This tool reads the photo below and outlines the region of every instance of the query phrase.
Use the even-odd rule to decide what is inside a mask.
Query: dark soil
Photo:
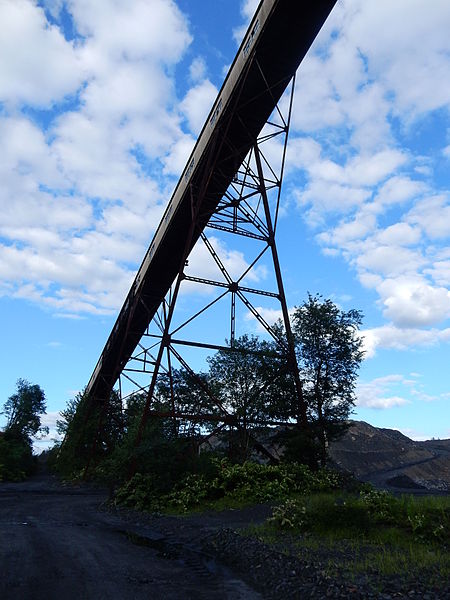
[[[450,585],[437,573],[428,573],[427,581],[415,573],[381,577],[374,569],[361,575],[353,575],[351,567],[353,560],[369,557],[375,550],[374,546],[358,544],[358,550],[350,543],[344,541],[333,545],[324,544],[315,549],[299,548],[294,539],[287,536],[280,543],[268,545],[253,535],[246,534],[245,530],[249,525],[261,523],[272,513],[269,505],[259,505],[240,510],[233,510],[180,517],[172,517],[157,515],[145,515],[131,511],[120,511],[123,518],[141,530],[148,526],[165,534],[165,543],[169,547],[189,547],[213,557],[222,564],[226,565],[264,598],[275,600],[288,598],[299,599],[349,598],[358,599],[374,598],[378,599],[415,598],[422,600],[450,600]]]
[[[187,536],[171,534],[171,530],[155,529],[137,519],[131,520],[101,509],[107,497],[103,490],[87,487],[64,486],[49,477],[36,477],[27,482],[16,484],[0,483],[0,599],[5,600],[108,600],[149,599],[155,600],[204,599],[254,599],[262,597],[232,572],[198,547],[189,548]]]
[[[344,544],[299,551],[293,540],[287,537],[275,547],[242,533],[249,524],[263,522],[272,511],[268,505],[180,517],[151,515],[111,508],[103,490],[85,486],[81,487],[64,486],[49,477],[39,477],[22,484],[0,484],[0,596],[1,600],[42,599],[153,599],[270,599],[377,598],[381,599],[414,598],[425,600],[450,599],[450,587],[441,579],[437,588],[407,574],[383,579],[370,572],[352,579],[339,566],[354,559],[351,546]]]

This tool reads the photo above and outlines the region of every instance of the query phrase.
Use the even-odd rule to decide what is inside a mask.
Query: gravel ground
[[[352,577],[350,571],[339,567],[343,564],[350,564],[356,557],[352,544],[325,545],[312,549],[299,550],[294,539],[287,537],[278,545],[269,545],[240,531],[249,525],[262,522],[271,512],[270,506],[257,506],[237,511],[233,510],[180,517],[145,515],[131,511],[120,511],[122,517],[128,520],[139,532],[148,527],[160,533],[165,549],[174,548],[185,554],[190,552],[194,555],[203,555],[204,559],[226,565],[234,574],[267,599],[274,600],[293,598],[310,599],[338,598],[391,600],[404,598],[422,600],[450,600],[450,584],[436,573],[439,583],[437,588],[423,582],[422,578],[405,575],[395,577],[381,576],[374,571]],[[371,548],[360,546],[359,555],[370,556]]]
[[[208,540],[208,546],[213,548],[222,561],[246,578],[247,582],[261,592],[265,598],[271,599],[288,598],[309,598],[313,599],[334,598],[346,598],[359,599],[372,598],[388,600],[399,598],[416,598],[422,600],[442,600],[450,599],[450,586],[441,580],[439,587],[433,588],[419,580],[412,580],[406,576],[382,577],[374,572],[352,578],[344,572],[339,573],[339,563],[342,558],[349,559],[348,550],[337,548],[332,551],[328,548],[305,552],[299,556],[298,550],[293,554],[294,550],[289,543],[283,544],[282,548],[268,545],[252,537],[244,537],[234,530],[224,529],[217,532],[213,539]],[[334,561],[334,574],[330,574],[329,561]]]
[[[413,598],[424,600],[450,600],[450,586],[441,579],[441,589],[432,589],[420,580],[408,581],[406,576],[378,580],[378,587],[374,589],[375,573],[368,573],[353,580],[339,566],[343,561],[352,562],[352,546],[343,544],[299,552],[294,539],[287,537],[278,546],[268,545],[255,537],[245,536],[245,528],[264,521],[271,513],[270,506],[265,505],[239,510],[212,512],[181,517],[154,515],[115,509],[106,503],[104,491],[86,486],[76,488],[63,486],[54,479],[43,477],[19,484],[0,484],[0,598],[7,600],[53,600],[104,599],[201,600],[244,600],[273,599],[376,598],[380,599]],[[330,570],[330,560],[336,566]]]

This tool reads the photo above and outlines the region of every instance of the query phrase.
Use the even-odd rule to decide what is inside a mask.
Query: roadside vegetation
[[[356,494],[339,491],[293,496],[276,505],[271,516],[264,524],[246,529],[246,535],[254,537],[293,556],[306,556],[319,557],[329,576],[343,576],[350,580],[368,580],[375,586],[385,577],[400,576],[405,585],[411,581],[419,581],[430,589],[440,589],[447,585],[450,575],[450,498],[442,496],[415,497],[410,495],[396,497],[385,491],[376,490],[367,485]]]
[[[117,504],[140,510],[183,513],[208,509],[218,510],[228,508],[239,508],[252,504],[278,501],[300,493],[304,494],[341,488],[351,480],[331,470],[323,469],[313,472],[305,465],[294,463],[275,465],[265,465],[252,462],[246,462],[242,464],[233,464],[225,458],[208,457],[208,464],[204,461],[203,473],[190,473],[165,494],[156,488],[154,477],[137,474],[117,491],[115,499]]]
[[[158,489],[152,476],[137,474],[117,491],[113,504],[120,509],[131,509],[169,515],[181,515],[240,508],[262,503],[271,505],[272,515],[263,524],[250,526],[240,534],[266,546],[259,553],[269,556],[271,551],[320,565],[326,577],[338,578],[382,590],[387,578],[395,577],[400,586],[419,581],[428,589],[439,590],[444,588],[450,578],[450,498],[443,496],[395,496],[385,491],[377,490],[367,483],[362,484],[349,475],[324,468],[313,471],[308,466],[297,463],[286,463],[278,465],[263,465],[251,462],[234,464],[225,459],[208,455],[203,458],[201,473],[191,473],[168,490]]]

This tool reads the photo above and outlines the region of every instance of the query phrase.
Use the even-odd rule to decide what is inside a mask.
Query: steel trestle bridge
[[[138,444],[151,410],[158,374],[162,371],[170,375],[173,361],[195,375],[180,352],[180,347],[211,349],[233,348],[236,332],[236,304],[241,303],[272,336],[284,352],[295,383],[299,423],[306,426],[306,412],[292,338],[275,237],[292,105],[295,72],[337,0],[262,0],[255,14],[158,227],[86,388],[89,401],[105,410],[113,387],[118,383],[121,392],[124,379],[138,391],[145,392],[147,399],[137,439]],[[229,346],[190,339],[183,335],[183,328],[225,297],[230,299]],[[259,246],[255,260],[238,276],[232,275],[207,235],[207,229],[243,238]],[[220,294],[174,328],[174,316],[179,302],[180,286],[185,282],[217,289]],[[204,245],[207,254],[220,272],[220,277],[213,279],[191,275],[186,268],[191,251],[197,243]],[[279,302],[286,334],[283,338],[269,324],[250,299],[254,295],[270,297]],[[243,280],[262,258],[271,258],[276,289],[266,290],[249,287]],[[172,396],[172,409],[162,416],[200,422],[208,417],[197,410],[189,414],[180,413]],[[240,426],[226,407],[220,406],[219,415],[209,415],[210,420]],[[265,148],[275,141],[280,154],[274,167]],[[282,95],[291,83],[290,100]]]

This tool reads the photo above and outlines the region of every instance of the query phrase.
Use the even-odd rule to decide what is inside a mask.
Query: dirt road
[[[0,483],[0,598],[4,600],[39,599],[52,600],[76,600],[179,599],[256,599],[261,597],[225,568],[191,545],[185,537],[177,542],[175,533],[168,542],[165,536],[147,525],[136,525],[121,517],[98,509],[105,498],[103,492],[93,489],[64,487],[51,477],[41,476],[20,484]]]

